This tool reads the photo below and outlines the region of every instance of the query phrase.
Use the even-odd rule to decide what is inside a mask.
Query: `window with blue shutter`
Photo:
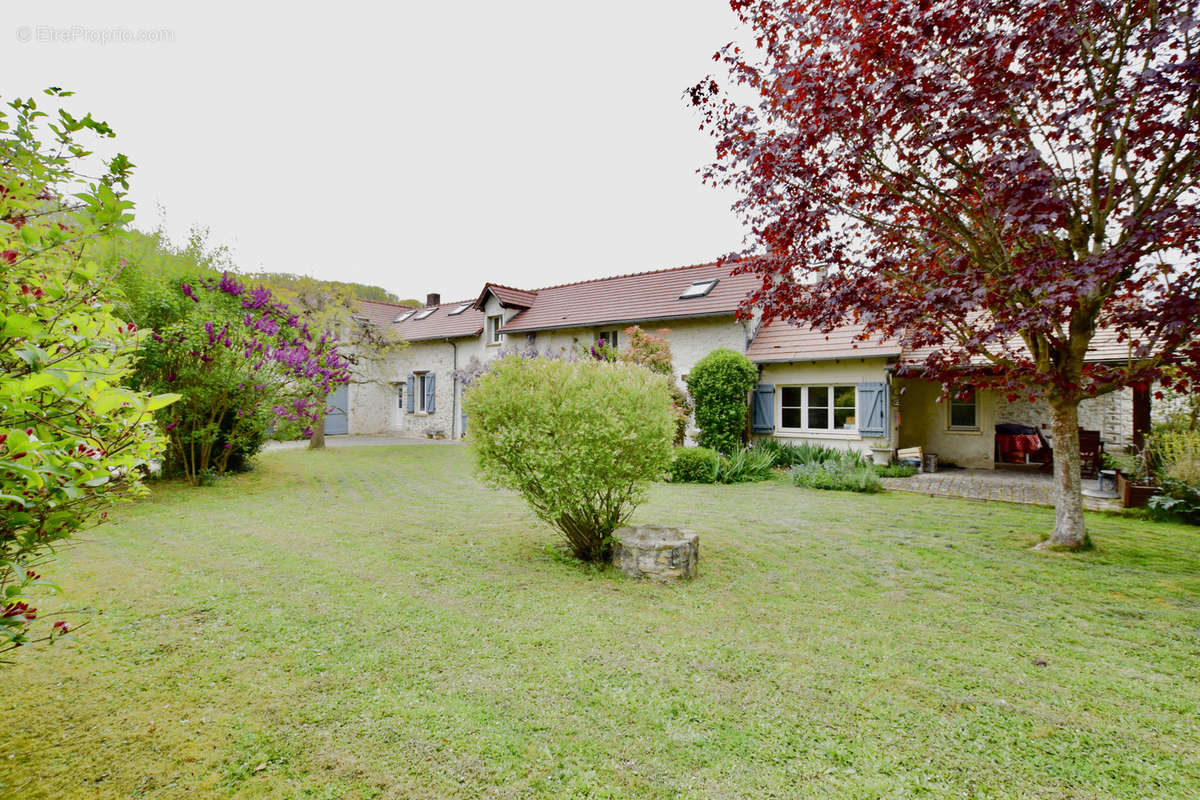
[[[424,377],[425,401],[425,411],[431,414],[435,412],[435,373],[427,373]]]
[[[860,435],[864,437],[872,437],[887,438],[889,434],[889,415],[888,388],[886,382],[863,382],[858,385],[859,421],[858,427]]]
[[[770,433],[774,431],[774,385],[758,385],[754,391],[752,413],[752,431],[756,433]]]
[[[406,409],[407,413],[414,413],[414,400],[416,396],[416,376],[410,373],[407,377],[407,398]]]

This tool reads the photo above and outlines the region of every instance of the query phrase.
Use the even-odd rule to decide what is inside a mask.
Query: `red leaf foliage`
[[[1051,0],[734,0],[731,5],[757,47],[729,45],[717,54],[728,68],[728,79],[707,78],[688,91],[716,145],[716,161],[703,172],[708,183],[738,189],[737,209],[753,232],[741,269],[760,273],[764,281],[745,309],[827,330],[853,321],[866,324],[866,336],[899,336],[908,349],[927,354],[918,370],[933,379],[987,386],[1014,393],[1070,400],[1171,373],[1182,389],[1200,372],[1198,254],[1200,247],[1200,34],[1196,2],[1055,2]],[[1085,363],[1084,355],[1099,329],[1129,346],[1126,363]]]

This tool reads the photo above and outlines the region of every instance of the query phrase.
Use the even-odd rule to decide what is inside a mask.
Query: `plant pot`
[[[1158,486],[1143,484],[1135,484],[1129,481],[1124,474],[1117,472],[1117,492],[1120,496],[1123,506],[1129,508],[1146,506],[1150,498],[1158,493]]]

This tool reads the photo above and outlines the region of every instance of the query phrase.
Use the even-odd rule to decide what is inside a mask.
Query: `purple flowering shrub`
[[[138,371],[143,387],[181,393],[182,399],[159,416],[169,440],[167,471],[198,483],[210,475],[245,468],[273,429],[286,428],[308,436],[323,417],[326,398],[338,386],[349,381],[349,368],[330,334],[313,332],[287,304],[276,300],[268,288],[246,286],[229,274],[181,282],[178,289],[187,300],[176,318],[160,326],[145,345]]]

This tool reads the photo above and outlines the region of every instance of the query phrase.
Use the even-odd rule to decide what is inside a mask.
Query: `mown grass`
[[[1200,796],[1200,540],[1193,528],[1089,515],[1096,550],[1079,556],[1029,550],[1052,522],[1050,510],[890,494],[866,496],[794,488],[784,480],[729,486],[659,485],[636,519],[693,526],[702,534],[702,578],[685,586],[655,586],[572,565],[547,548],[555,539],[513,496],[484,489],[469,476],[468,451],[451,446],[274,452],[254,472],[207,489],[162,485],[150,500],[126,507],[63,558],[56,573],[70,593],[50,602],[92,608],[92,623],[61,643],[3,668],[6,691],[0,709],[0,796],[30,798],[795,798],[1180,798]]]

